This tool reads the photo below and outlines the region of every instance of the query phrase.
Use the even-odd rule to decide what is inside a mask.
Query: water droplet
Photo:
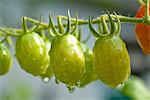
[[[37,58],[33,58],[33,61],[37,60],[35,59]]]
[[[66,61],[66,58],[62,59],[65,61]]]
[[[4,55],[8,54],[5,52],[7,51],[2,50],[4,51],[2,51]]]
[[[47,83],[51,80],[49,79],[51,78],[46,77],[42,78],[42,79],[44,83]]]
[[[123,87],[125,83],[124,82],[120,83],[117,87],[118,88],[122,88]]]
[[[75,85],[75,86],[80,87],[81,81],[80,83],[80,79]]]
[[[60,80],[57,78],[55,78],[55,82],[58,84],[60,84]]]
[[[44,69],[44,66],[41,66],[41,69]]]
[[[75,89],[75,86],[66,85],[67,89],[68,89],[69,93],[73,93]]]

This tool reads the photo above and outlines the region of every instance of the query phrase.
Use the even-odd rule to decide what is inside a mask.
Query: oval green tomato
[[[84,71],[85,65],[85,61],[83,52],[80,46],[80,44],[78,40],[72,35],[68,34],[69,35],[63,35],[56,38],[52,43],[51,49],[50,51],[50,55],[51,65],[53,69],[54,73],[56,77],[59,81],[67,84],[68,85],[73,86],[78,82]]]
[[[6,47],[2,44],[0,44],[0,75],[4,75],[5,74],[10,70],[12,63],[12,58],[10,53]]]
[[[130,68],[130,60],[127,49],[125,44],[119,36],[104,36],[96,41],[94,48],[94,63],[97,74],[99,79],[103,82],[111,87],[115,87],[127,80],[128,76],[129,77],[131,69]]]
[[[81,46],[84,53],[85,61],[85,68],[86,70],[82,77],[81,76],[80,83],[80,87],[84,87],[85,86],[91,82],[97,79],[97,77],[94,66],[94,57],[93,53],[86,45],[81,43]]]
[[[37,34],[35,33],[27,33],[21,36],[22,37],[17,38],[16,45],[16,56],[18,61],[21,66],[22,70],[23,69],[27,72],[33,75],[38,76],[39,76],[45,73],[48,67],[49,63],[49,57],[47,53],[47,51],[44,40]]]

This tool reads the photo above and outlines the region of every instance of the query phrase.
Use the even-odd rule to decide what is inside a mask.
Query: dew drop
[[[125,83],[124,82],[120,83],[117,87],[118,88],[122,88],[123,87]]]
[[[5,52],[7,51],[2,50],[4,51],[2,51],[4,55],[8,54]]]
[[[60,80],[57,78],[55,78],[55,80],[56,84],[60,84]]]
[[[66,85],[67,89],[68,89],[69,93],[73,93],[75,89],[75,86]]]
[[[66,58],[62,59],[65,61],[66,61]]]
[[[80,79],[75,85],[75,86],[80,87],[81,81],[80,83]]]
[[[37,58],[33,58],[33,61],[37,60],[35,59]]]
[[[46,77],[42,78],[42,79],[44,83],[47,83],[51,80],[49,79],[51,78]]]

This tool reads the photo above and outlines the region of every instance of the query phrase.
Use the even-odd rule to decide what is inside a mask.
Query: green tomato
[[[83,50],[85,59],[85,68],[86,70],[82,77],[81,76],[80,83],[80,87],[84,87],[85,86],[91,82],[97,79],[97,76],[95,70],[94,65],[93,61],[94,63],[94,57],[93,53],[86,45],[81,43],[81,46]]]
[[[4,75],[4,74],[8,73],[8,72],[11,68],[12,62],[12,58],[10,53],[6,47],[2,44],[0,44],[0,75]]]
[[[115,87],[127,80],[131,72],[130,65],[130,60],[127,49],[126,50],[126,45],[119,36],[115,35],[117,36],[108,35],[98,39],[95,44],[94,49],[94,63],[97,74],[99,79],[106,84],[111,87]]]
[[[134,76],[132,76],[124,85],[121,89],[121,93],[122,93],[127,96],[131,98],[133,100],[150,100],[150,91],[146,85],[145,85],[143,80],[138,77]]]
[[[46,78],[50,79],[53,75],[52,67],[50,65],[50,56],[49,58],[49,67],[47,69],[46,73],[45,73],[42,75],[41,76],[43,79]],[[49,40],[45,40],[46,47],[47,53],[48,54],[50,50],[51,46],[51,42]]]
[[[18,38],[17,37],[16,46],[16,56],[18,61],[21,66],[22,69],[31,74],[35,76],[39,76],[45,73],[49,65],[49,58],[45,44],[44,40],[37,34],[33,32],[34,33],[27,33]]]
[[[70,86],[73,86],[78,82],[84,71],[85,66],[85,62],[84,55],[79,42],[73,35],[68,34],[66,35],[62,35],[57,37],[52,43],[51,49],[50,51],[50,55],[51,65],[53,69],[54,73],[56,77],[59,81],[64,83]]]

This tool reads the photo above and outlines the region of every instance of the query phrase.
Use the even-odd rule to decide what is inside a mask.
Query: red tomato
[[[136,24],[135,30],[136,34],[136,37],[139,44],[142,49],[142,51],[145,53],[143,54],[149,55],[150,53],[150,26],[145,24],[143,24],[139,23],[141,24]],[[145,13],[146,13],[145,6],[146,5],[141,5],[136,14],[136,18],[140,18],[144,17]]]

